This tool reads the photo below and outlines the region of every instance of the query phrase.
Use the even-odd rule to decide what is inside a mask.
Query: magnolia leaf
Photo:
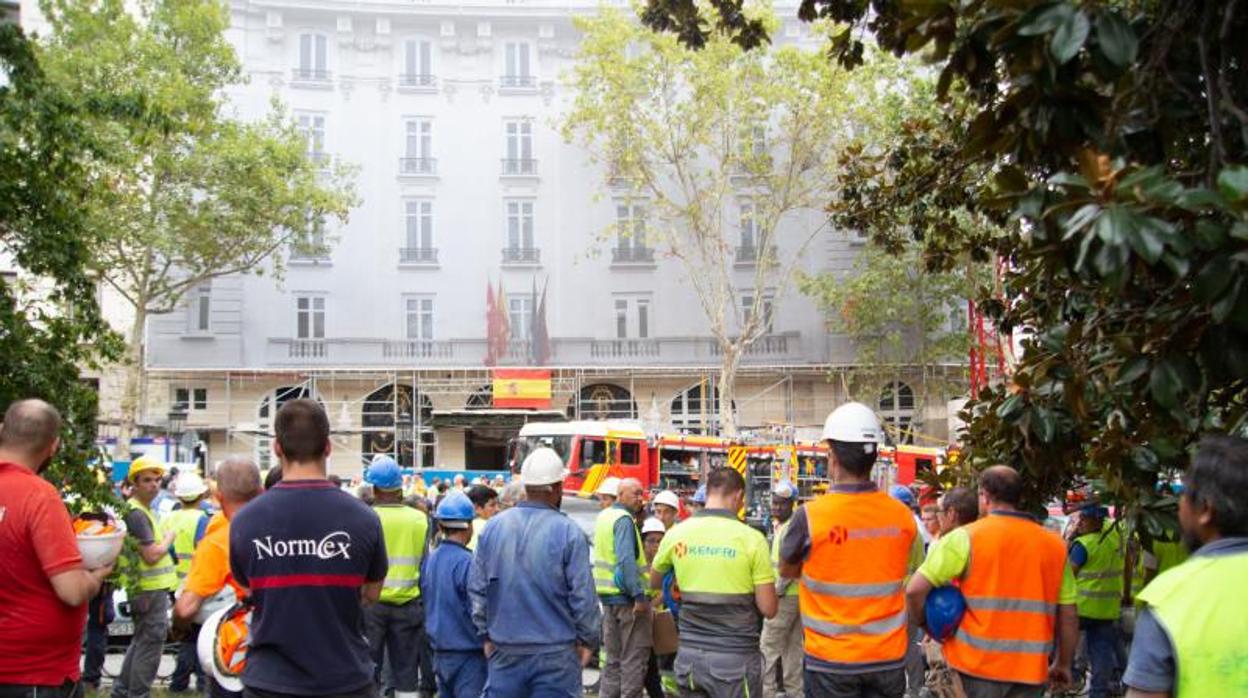
[[[1115,12],[1111,10],[1105,10],[1100,13],[1097,19],[1096,36],[1101,53],[1112,63],[1123,69],[1135,61],[1138,50],[1138,40],[1130,26]]]
[[[1063,65],[1076,55],[1086,42],[1090,29],[1090,23],[1086,15],[1082,11],[1076,10],[1065,18],[1054,33],[1050,42],[1050,52],[1059,65]]]

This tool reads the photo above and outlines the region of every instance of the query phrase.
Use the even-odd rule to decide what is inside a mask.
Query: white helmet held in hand
[[[856,402],[849,402],[835,409],[826,419],[822,434],[822,440],[849,443],[867,443],[878,444],[883,440],[879,421],[874,412],[864,404]]]
[[[562,459],[553,449],[542,447],[534,450],[524,459],[521,469],[521,482],[525,485],[533,486],[548,485],[561,482],[567,476]]]

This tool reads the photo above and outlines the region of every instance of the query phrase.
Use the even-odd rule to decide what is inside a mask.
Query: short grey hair
[[[246,503],[260,494],[262,490],[259,467],[249,458],[240,456],[231,456],[220,463],[216,468],[215,473],[218,491],[223,500],[238,504]]]
[[[514,506],[515,503],[526,500],[526,495],[525,486],[517,480],[513,480],[504,486],[500,495],[500,505],[505,507]]]

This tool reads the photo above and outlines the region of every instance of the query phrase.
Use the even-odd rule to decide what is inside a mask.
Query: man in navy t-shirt
[[[288,402],[275,415],[275,452],[283,467],[283,481],[234,515],[230,533],[230,565],[235,580],[248,589],[255,606],[250,630],[251,643],[242,677],[246,695],[260,698],[277,695],[330,695],[375,696],[374,671],[365,637],[362,604],[376,603],[388,570],[380,519],[370,508],[326,480],[326,460],[330,452],[329,425],[325,411],[314,401],[302,399]]]

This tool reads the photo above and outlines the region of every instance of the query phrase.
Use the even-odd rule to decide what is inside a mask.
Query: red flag
[[[497,304],[492,284],[487,280],[486,318],[487,328],[487,335],[486,356],[484,362],[486,366],[493,366],[497,364],[498,358],[496,351],[497,343],[497,324],[496,320],[497,312]]]
[[[551,348],[547,326],[546,307],[546,290],[548,285],[548,281],[544,284],[539,304],[536,297],[536,290],[534,285],[534,300],[535,310],[532,325],[532,354],[534,363],[540,367],[546,365],[550,359]]]

